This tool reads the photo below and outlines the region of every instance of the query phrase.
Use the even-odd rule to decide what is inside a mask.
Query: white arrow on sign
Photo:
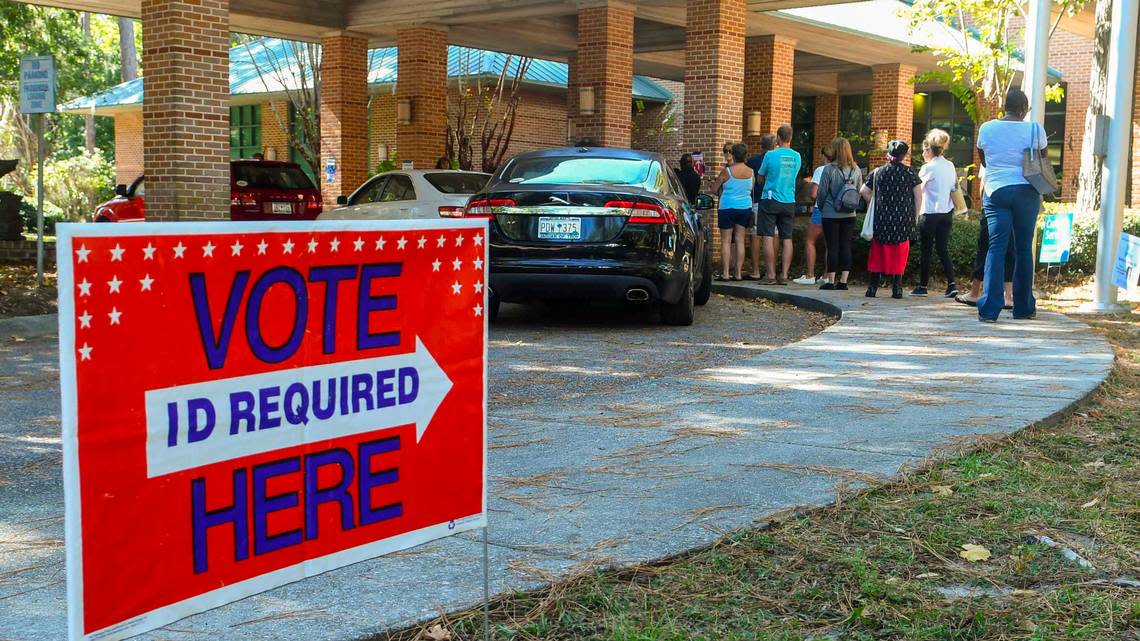
[[[415,424],[418,444],[453,384],[417,336],[413,353],[289,369],[147,391],[145,395],[148,478],[236,458],[344,436]]]

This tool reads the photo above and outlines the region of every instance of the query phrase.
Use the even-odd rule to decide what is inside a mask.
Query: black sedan
[[[711,293],[712,267],[709,231],[700,211],[688,203],[676,174],[659,154],[625,149],[595,148],[558,148],[519,154],[506,162],[481,191],[470,198],[464,215],[490,218],[490,318],[494,318],[501,302],[521,302],[538,299],[617,300],[659,304],[662,320],[668,324],[688,325],[693,322],[694,306],[706,303]],[[701,206],[711,207],[711,198],[702,195]]]

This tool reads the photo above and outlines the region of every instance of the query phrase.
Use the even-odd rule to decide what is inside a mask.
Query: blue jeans
[[[1004,304],[1005,255],[1011,234],[1014,246],[1013,285],[1013,317],[1023,318],[1035,313],[1035,300],[1033,296],[1033,242],[1037,218],[1041,205],[1041,197],[1033,186],[1027,184],[1002,187],[983,199],[983,209],[989,236],[989,245],[985,263],[985,273],[983,293],[978,302],[979,319],[997,319]]]

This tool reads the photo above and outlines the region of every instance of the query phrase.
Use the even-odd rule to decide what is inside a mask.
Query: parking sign
[[[55,62],[53,56],[33,56],[21,58],[19,70],[19,102],[20,112],[24,114],[51,113],[56,112],[56,75]]]

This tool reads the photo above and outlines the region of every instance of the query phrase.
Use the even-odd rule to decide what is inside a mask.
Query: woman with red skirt
[[[888,163],[871,172],[860,192],[867,201],[874,200],[873,236],[868,260],[869,286],[865,296],[875,298],[881,274],[891,276],[892,298],[901,299],[903,295],[901,279],[906,267],[909,253],[909,240],[916,223],[922,197],[921,180],[916,171],[903,163],[909,151],[908,143],[896,139],[887,145]]]

